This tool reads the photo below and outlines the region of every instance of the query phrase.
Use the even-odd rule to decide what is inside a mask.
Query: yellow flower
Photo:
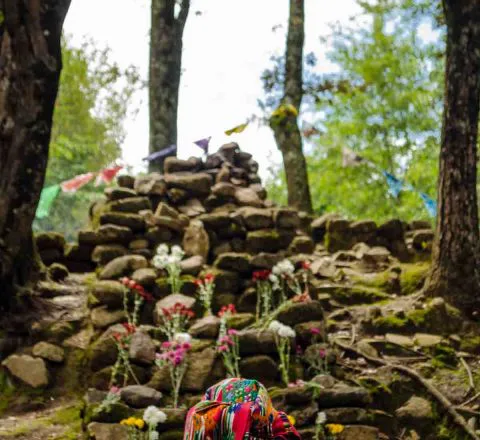
[[[128,419],[124,419],[120,421],[121,426],[122,425],[134,427],[141,429],[145,426],[145,422],[141,419],[133,417],[129,417]]]
[[[293,416],[287,415],[287,417],[291,425],[294,426],[296,422],[296,420]]]
[[[332,435],[335,435],[340,433],[344,430],[344,426],[340,424],[327,424],[326,427]]]

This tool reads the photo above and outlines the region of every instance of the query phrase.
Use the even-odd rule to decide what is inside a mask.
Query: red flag
[[[123,169],[123,166],[117,166],[110,168],[106,168],[99,172],[99,173],[96,180],[95,185],[98,186],[103,183],[108,184],[112,182],[112,181],[121,169]]]
[[[79,175],[67,181],[65,181],[60,184],[63,191],[73,193],[77,191],[77,190],[91,181],[95,175],[95,174],[90,172],[85,174]]]

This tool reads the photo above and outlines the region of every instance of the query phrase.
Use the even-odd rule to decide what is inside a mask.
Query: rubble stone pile
[[[0,332],[1,372],[14,386],[43,391],[47,397],[82,391],[82,425],[88,439],[127,439],[127,428],[118,422],[129,417],[138,417],[148,405],[158,406],[167,414],[167,421],[158,427],[160,439],[181,439],[187,408],[199,401],[205,389],[228,374],[217,345],[222,323],[217,314],[224,306],[235,307],[237,312],[227,318],[228,328],[238,331],[240,375],[259,380],[269,387],[275,406],[293,416],[304,439],[324,438],[318,429],[318,420],[339,425],[335,440],[431,439],[439,416],[429,399],[410,378],[400,378],[394,370],[369,366],[366,359],[338,349],[332,341],[339,338],[367,355],[404,362],[416,362],[433,377],[432,367],[425,364],[432,358],[448,363],[456,352],[478,353],[480,342],[474,338],[451,338],[465,326],[455,311],[439,298],[428,300],[417,295],[426,277],[433,234],[429,222],[419,221],[408,224],[394,219],[379,225],[372,221],[351,221],[333,213],[316,218],[292,209],[277,206],[269,200],[258,176],[258,164],[233,142],[203,160],[167,158],[164,175],[120,176],[117,185],[105,190],[105,199],[91,206],[91,227],[78,232],[78,242],[66,244],[60,233],[41,233],[35,239],[42,259],[48,267],[49,278],[38,283],[37,292],[50,313],[40,316],[22,333]],[[254,273],[266,273],[286,258],[297,272],[308,269],[301,295],[288,291],[288,298],[300,298],[277,310],[273,318],[296,332],[291,348],[291,385],[285,388],[279,368],[280,358],[275,333],[267,327],[258,327],[258,299]],[[159,330],[166,311],[177,304],[196,313],[187,330],[192,338],[187,367],[180,389],[180,408],[172,408],[170,371],[155,364],[166,337]],[[180,245],[186,256],[180,261],[182,289],[173,292],[166,271],[152,264],[158,247]],[[118,367],[118,340],[130,337],[126,353],[132,373],[107,411],[101,408],[111,388],[112,371]],[[125,308],[125,283],[119,280],[126,276],[147,299],[139,310],[137,329],[131,336]],[[211,313],[204,314],[198,294],[198,280],[208,274],[216,280]],[[455,405],[461,404],[462,394],[450,397]]]

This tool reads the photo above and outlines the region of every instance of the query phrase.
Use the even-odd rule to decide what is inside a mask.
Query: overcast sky
[[[233,140],[237,141],[242,149],[251,152],[260,163],[263,177],[270,161],[279,161],[279,157],[270,128],[252,124],[242,133],[227,138],[222,131],[242,123],[254,113],[258,113],[257,100],[262,94],[260,75],[269,64],[270,55],[283,53],[288,16],[288,0],[193,0],[184,35],[183,73],[180,87],[178,153],[181,158],[199,154],[199,150],[192,142],[200,138],[212,136],[211,148],[215,150],[224,143]],[[73,0],[65,24],[65,31],[72,35],[74,44],[80,44],[85,36],[92,38],[102,46],[108,45],[112,50],[112,58],[122,66],[133,64],[138,66],[144,79],[148,76],[149,33],[150,23],[150,0]],[[329,24],[339,22],[346,24],[349,18],[358,11],[354,0],[338,0],[332,1],[306,0],[306,52],[314,50],[319,60],[319,70],[331,71],[332,67],[325,59],[326,48],[319,42],[319,36],[329,34]],[[122,148],[124,161],[138,169],[143,165],[141,160],[148,152],[148,111],[147,90],[137,96],[140,110],[136,118],[128,121],[126,126],[127,137]],[[272,32],[272,27],[282,25],[276,32]],[[196,15],[195,11],[201,11],[202,15]]]

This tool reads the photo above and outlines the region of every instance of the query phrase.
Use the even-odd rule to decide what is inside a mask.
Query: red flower
[[[120,281],[124,286],[128,286],[130,281],[128,277],[124,277],[120,279]]]
[[[259,270],[253,272],[252,280],[256,282],[257,281],[264,281],[268,280],[269,276],[270,276],[271,272],[270,270]]]
[[[120,342],[122,339],[124,335],[120,333],[116,332],[112,334],[112,337],[118,342]]]
[[[136,328],[133,324],[127,323],[122,323],[122,325],[126,330],[128,335],[129,334],[134,334],[136,330]]]
[[[142,291],[138,291],[138,294],[145,300],[150,302],[154,300],[154,298],[150,293],[146,292],[142,289]]]
[[[310,262],[306,261],[303,261],[301,265],[302,267],[302,269],[309,271],[311,269],[311,265]]]
[[[209,273],[204,276],[204,278],[205,282],[210,283],[214,281],[215,277],[215,275],[211,273]]]
[[[236,309],[234,304],[230,304],[227,306],[222,306],[218,314],[219,317],[221,317],[225,314],[228,313],[233,314],[237,313]]]
[[[198,287],[202,286],[203,285],[203,281],[200,279],[196,279],[194,282],[194,284]]]

